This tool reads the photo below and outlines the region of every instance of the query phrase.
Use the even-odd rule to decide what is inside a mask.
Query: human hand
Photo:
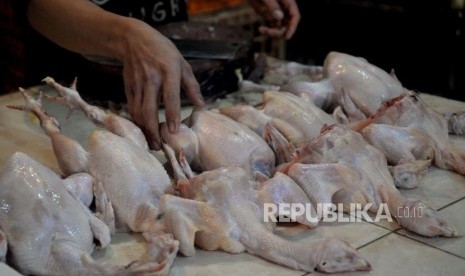
[[[158,107],[162,97],[165,108],[166,122],[171,133],[176,133],[180,123],[180,94],[181,88],[185,91],[192,104],[200,106],[204,104],[199,85],[190,66],[170,40],[144,22],[134,19],[130,19],[126,33],[124,43],[125,50],[121,58],[124,67],[123,74],[129,113],[135,122],[145,134],[152,149],[159,150],[161,145],[159,126]]]
[[[266,25],[259,28],[259,33],[273,37],[282,37],[289,39],[293,36],[300,20],[300,13],[295,0],[249,0],[249,2],[256,12],[264,18]]]

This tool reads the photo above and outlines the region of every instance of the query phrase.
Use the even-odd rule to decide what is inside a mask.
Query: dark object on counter
[[[235,71],[239,69],[245,79],[255,67],[254,54],[252,49],[253,37],[251,32],[239,26],[231,26],[193,22],[177,22],[158,27],[157,30],[176,42],[181,47],[180,52],[189,56],[210,57],[206,59],[185,57],[192,67],[194,73],[200,85],[203,96],[208,101],[237,90],[238,77]],[[78,84],[78,89],[83,95],[95,100],[121,102],[125,102],[124,87],[122,75],[122,66],[116,62],[89,57],[89,60],[84,62],[87,69],[80,74]],[[187,98],[182,91],[182,104],[188,103]],[[205,49],[198,48],[201,44],[205,44]],[[210,48],[211,54],[207,53]]]
[[[185,39],[170,39],[185,59],[203,59],[224,60],[228,61],[233,60],[240,51],[241,48],[246,46],[246,43],[242,43],[238,41],[209,40],[207,43],[203,40]]]
[[[200,40],[207,44],[211,41],[213,45],[220,41],[233,45],[237,44],[234,57],[228,60],[210,59],[197,59],[187,58],[200,85],[203,96],[208,100],[212,100],[226,94],[237,90],[238,78],[236,71],[239,69],[245,79],[255,67],[253,48],[253,36],[251,31],[239,26],[233,26],[218,24],[212,24],[197,22],[175,22],[159,27],[158,30],[170,39],[195,40]]]

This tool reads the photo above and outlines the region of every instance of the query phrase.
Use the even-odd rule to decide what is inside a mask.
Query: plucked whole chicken
[[[70,194],[78,195],[77,191],[83,191],[78,186],[82,184],[89,185],[89,181],[94,185],[90,195],[79,195],[85,198],[92,197],[92,191],[95,197],[95,205],[98,216],[102,219],[113,233],[116,227],[120,230],[128,230],[142,233],[148,244],[148,250],[144,259],[133,264],[133,269],[139,273],[145,273],[161,275],[167,274],[176,255],[178,244],[169,234],[161,232],[157,220],[158,214],[158,203],[161,196],[171,190],[171,186],[169,177],[159,161],[145,149],[145,146],[135,143],[130,139],[116,135],[109,131],[95,130],[89,139],[87,151],[77,142],[61,133],[58,123],[55,119],[44,112],[41,107],[41,96],[38,101],[33,98],[25,91],[21,90],[26,102],[24,106],[10,106],[13,108],[31,112],[38,118],[43,129],[51,139],[54,152],[61,169],[65,175],[70,175],[71,178],[81,180],[85,174],[87,181],[83,183],[78,181],[74,187],[68,185]],[[68,97],[59,98],[64,102],[81,100],[81,105],[85,105],[78,94],[72,95],[64,89],[60,92]],[[112,128],[118,128],[118,124],[113,124]],[[76,172],[82,177],[75,177]],[[89,106],[86,110],[93,110]],[[47,82],[54,81],[48,78]],[[123,128],[128,126],[123,124]]]
[[[0,174],[0,230],[2,238],[2,257],[4,261],[7,254],[6,243],[11,256],[11,262],[21,273],[37,275],[84,275],[114,274],[125,269],[94,262],[90,256],[95,246],[94,241],[98,241],[98,246],[103,248],[110,243],[110,232],[109,228],[66,190],[62,179],[52,171],[23,153],[17,152],[10,157]],[[127,272],[132,270],[128,267]]]
[[[296,269],[311,272],[315,270],[326,272],[362,271],[371,270],[369,263],[361,257],[359,253],[345,242],[335,239],[330,239],[308,243],[297,243],[288,241],[275,235],[271,231],[272,225],[263,221],[263,199],[277,203],[282,200],[276,197],[280,192],[279,186],[284,181],[287,187],[297,186],[294,182],[284,175],[279,173],[265,183],[263,189],[257,191],[248,179],[246,171],[237,165],[204,172],[190,179],[183,175],[183,170],[176,160],[171,159],[175,155],[169,154],[172,163],[178,175],[178,187],[183,198],[165,195],[161,203],[162,208],[165,212],[164,219],[168,232],[172,232],[175,238],[180,241],[180,252],[187,256],[195,254],[194,243],[203,249],[212,250],[220,249],[232,253],[239,253],[245,251],[276,263]],[[297,189],[293,188],[289,198],[290,202],[296,202]]]

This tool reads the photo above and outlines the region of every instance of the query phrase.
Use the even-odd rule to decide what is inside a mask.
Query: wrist
[[[139,20],[132,18],[121,16],[116,16],[111,22],[108,26],[109,26],[108,36],[105,42],[106,54],[123,62],[124,57],[127,53],[129,49],[130,45],[132,39],[130,38],[134,32],[134,26]]]

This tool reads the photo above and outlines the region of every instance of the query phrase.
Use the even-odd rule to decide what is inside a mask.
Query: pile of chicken
[[[448,130],[463,133],[461,114],[438,114],[423,103],[415,93],[404,88],[397,79],[363,59],[335,52],[328,55],[322,68],[291,63],[269,63],[268,75],[288,76],[272,86],[242,82],[241,91],[263,92],[263,102],[260,106],[238,105],[218,110],[196,110],[183,122],[178,133],[172,134],[161,124],[165,155],[173,169],[173,182],[160,162],[149,150],[143,134],[132,122],[88,104],[78,95],[75,82],[71,87],[63,87],[48,76],[44,81],[59,93],[58,97],[46,96],[50,100],[68,105],[71,110],[80,109],[103,130],[95,130],[89,139],[87,148],[63,134],[57,121],[41,108],[42,93],[37,100],[22,89],[26,105],[9,107],[33,113],[52,142],[54,152],[63,175],[59,176],[24,153],[14,153],[0,173],[0,257],[23,273],[38,275],[106,275],[133,274],[166,275],[178,251],[185,256],[195,255],[195,246],[208,250],[222,250],[232,253],[248,252],[273,262],[298,270],[332,272],[371,270],[369,263],[345,241],[329,239],[305,243],[288,241],[273,233],[276,224],[264,221],[264,203],[301,203],[316,207],[320,203],[342,204],[344,211],[349,212],[349,204],[357,203],[376,211],[381,204],[387,204],[397,222],[406,229],[427,237],[455,237],[455,230],[423,201],[404,198],[397,188],[414,188],[420,183],[430,164],[465,175],[465,163],[461,154],[452,148],[448,138]],[[142,233],[147,242],[147,252],[142,259],[123,267],[94,261],[90,256],[95,247],[103,248],[110,243],[111,235],[116,230]],[[304,215],[295,220],[311,229],[317,227],[318,221],[308,221]],[[415,215],[415,210],[423,210],[422,216]],[[305,81],[292,77],[305,76]],[[413,215],[396,217],[398,213]]]

